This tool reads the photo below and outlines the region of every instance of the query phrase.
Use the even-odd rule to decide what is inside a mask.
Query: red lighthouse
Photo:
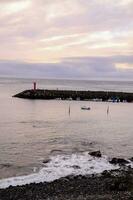
[[[36,82],[33,82],[33,88],[35,92],[36,90]]]

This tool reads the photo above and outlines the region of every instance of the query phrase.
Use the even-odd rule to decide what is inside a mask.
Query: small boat
[[[84,106],[80,108],[83,110],[90,110],[92,108]]]

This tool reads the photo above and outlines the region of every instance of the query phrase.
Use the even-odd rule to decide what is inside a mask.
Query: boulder
[[[128,164],[130,162],[128,160],[121,158],[111,158],[113,159],[108,162],[115,165],[117,164],[122,165]]]
[[[101,157],[102,155],[100,151],[94,151],[92,152],[91,152],[88,154],[94,157]]]
[[[45,159],[44,161],[43,159],[43,164],[46,164],[50,162],[52,160],[50,159]]]
[[[75,169],[81,169],[80,166],[76,165],[71,166]]]
[[[133,158],[132,156],[129,160],[132,162],[133,162]]]

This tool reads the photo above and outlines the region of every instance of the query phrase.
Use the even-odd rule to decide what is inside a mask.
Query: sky
[[[0,76],[23,77],[57,78],[92,79],[133,79],[133,5],[133,0],[0,0]]]

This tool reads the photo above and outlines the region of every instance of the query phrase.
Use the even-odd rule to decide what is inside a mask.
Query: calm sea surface
[[[115,103],[79,101],[37,100],[29,100],[14,98],[11,96],[23,90],[31,88],[33,80],[19,79],[0,79],[0,179],[16,176],[27,175],[38,171],[44,167],[43,161],[50,158],[52,156],[64,155],[69,156],[81,152],[88,152],[88,151],[100,149],[102,153],[110,157],[117,156],[129,157],[133,156],[133,103]],[[105,90],[133,92],[133,82],[90,81],[54,80],[37,80],[38,88],[65,89],[92,90]],[[81,110],[81,106],[91,106],[91,111]],[[109,105],[109,113],[107,116],[107,108]],[[69,115],[69,105],[71,109],[70,116]]]

